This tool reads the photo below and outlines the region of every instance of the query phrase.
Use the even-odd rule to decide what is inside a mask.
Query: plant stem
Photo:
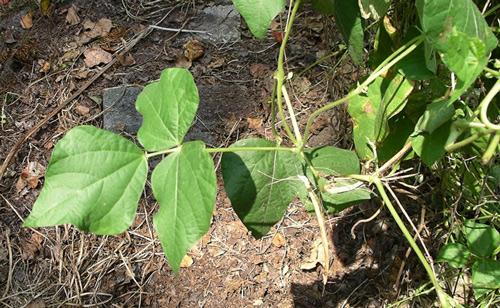
[[[372,177],[372,181],[376,186],[382,198],[384,203],[393,217],[395,221],[417,256],[424,267],[435,289],[442,307],[451,307],[446,294],[442,289],[438,282],[434,272],[417,244],[404,224],[401,218],[392,204],[386,192],[382,182],[379,177]]]
[[[180,151],[181,147],[181,146],[173,148],[167,150],[159,151],[158,152],[146,153],[145,155],[147,159],[157,156],[174,153],[175,152]]]
[[[497,131],[500,131],[500,125],[497,125],[490,122],[487,114],[489,106],[500,90],[500,80],[499,78],[493,87],[490,91],[485,97],[481,103],[479,107],[480,109],[480,118],[487,128],[493,129]]]
[[[488,164],[496,152],[500,141],[500,131],[497,131],[490,142],[485,152],[482,157],[482,164],[486,165],[487,164]]]
[[[366,87],[383,74],[402,59],[415,50],[425,39],[424,35],[420,35],[409,41],[397,50],[381,63],[369,77],[365,81],[343,98],[333,102],[329,103],[313,112],[308,119],[304,135],[304,142],[307,142],[310,135],[310,129],[315,119],[322,113],[338,106],[351,99],[355,96],[365,91]]]
[[[465,139],[455,143],[449,145],[444,148],[448,152],[452,152],[457,150],[475,141],[481,137],[492,133],[496,131],[491,129],[490,129],[488,130],[482,130],[478,132],[475,133],[469,137]]]
[[[301,0],[296,0],[293,7],[292,12],[286,26],[285,33],[279,52],[278,63],[278,67],[275,78],[277,79],[276,86],[276,99],[278,110],[279,115],[283,124],[283,127],[287,135],[294,144],[298,143],[292,132],[286,120],[283,105],[282,89],[284,82],[285,78],[284,65],[285,52],[287,43],[289,39],[291,31],[298,9],[301,3]]]
[[[297,147],[302,148],[303,141],[294,110],[292,105],[287,91],[285,86],[282,87],[283,96],[285,100],[285,102],[289,111],[291,121],[295,136],[297,143]]]
[[[237,152],[260,151],[284,151],[297,152],[299,148],[289,147],[229,147],[227,148],[208,148],[207,147],[206,152],[211,153],[218,153]]]

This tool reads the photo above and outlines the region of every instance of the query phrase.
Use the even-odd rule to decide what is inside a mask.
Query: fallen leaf
[[[21,258],[24,260],[34,259],[37,252],[42,248],[43,236],[38,233],[32,233],[31,238],[22,242],[21,247]]]
[[[33,25],[33,19],[32,21],[33,14],[31,11],[21,17],[21,21],[20,21],[22,29],[31,29]]]
[[[41,0],[40,3],[40,10],[42,14],[42,15],[47,16],[50,14],[51,2],[51,0]]]
[[[104,37],[108,35],[111,30],[113,26],[112,21],[106,18],[103,18],[95,23],[89,20],[85,20],[83,24],[84,32],[80,36],[78,40],[79,44],[82,45],[87,43],[96,38],[100,37]]]
[[[284,34],[282,31],[274,31],[271,33],[276,42],[281,43],[283,42]]]
[[[87,68],[83,67],[76,71],[76,73],[74,75],[76,79],[85,79],[87,78],[89,74],[89,70]]]
[[[84,57],[85,57],[84,61],[87,67],[91,68],[100,64],[106,64],[112,61],[112,55],[109,53],[103,50],[99,47],[94,47],[87,49],[84,53]]]
[[[84,116],[89,114],[90,112],[90,108],[86,106],[82,105],[77,105],[75,108],[75,112],[76,112],[81,115]]]
[[[191,61],[197,60],[198,59],[202,57],[204,53],[204,48],[201,42],[195,39],[193,39],[184,44],[184,56]]]
[[[2,5],[6,5],[9,4],[10,0],[0,0],[0,4]]]
[[[262,128],[263,123],[263,119],[261,118],[254,118],[248,117],[250,118],[247,118],[248,125],[250,129],[254,129],[257,130],[261,128]]]
[[[125,54],[119,54],[117,57],[118,60],[122,66],[131,66],[136,64],[136,62],[132,55],[129,53]]]
[[[18,192],[19,192],[27,186],[33,189],[37,187],[39,183],[39,179],[45,174],[45,167],[37,162],[29,162],[27,166],[23,169],[19,178],[15,185]]]
[[[280,233],[276,233],[276,234],[273,238],[272,243],[275,247],[279,248],[283,247],[286,243],[286,241],[282,234]]]
[[[252,65],[251,63],[249,70],[252,77],[259,79],[263,78],[268,76],[271,70],[270,69],[267,65],[259,63],[253,63]]]
[[[192,65],[192,62],[186,57],[182,54],[180,54],[176,56],[176,60],[175,65],[176,67],[189,69]]]
[[[50,62],[47,61],[43,59],[37,60],[40,67],[39,72],[44,73],[48,73],[50,70],[51,66]]]
[[[189,255],[185,255],[180,264],[180,267],[183,268],[189,268],[194,263],[193,259]]]
[[[316,268],[318,264],[323,264],[322,260],[324,259],[323,245],[321,240],[317,239],[313,244],[313,247],[312,247],[310,256],[301,264],[300,268],[303,270],[311,270]]]
[[[67,10],[66,21],[66,22],[72,26],[79,24],[81,20],[77,13],[77,8],[73,5]]]
[[[74,50],[70,50],[64,53],[62,57],[60,58],[60,62],[62,63],[66,62],[70,62],[76,59],[80,54],[80,50],[76,49],[72,49]]]

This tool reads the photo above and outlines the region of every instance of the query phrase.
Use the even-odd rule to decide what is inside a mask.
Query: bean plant
[[[370,74],[360,80],[345,97],[326,104],[311,113],[304,128],[300,127],[287,91],[287,80],[294,77],[284,69],[286,47],[303,0],[233,0],[234,5],[244,18],[251,32],[258,38],[264,38],[273,19],[288,7],[287,21],[278,59],[273,96],[271,100],[273,135],[271,140],[256,138],[240,140],[226,148],[209,148],[201,141],[185,141],[185,137],[194,120],[200,100],[195,82],[189,71],[179,68],[166,68],[159,80],[146,86],[137,98],[136,107],[144,119],[137,136],[140,146],[119,135],[91,126],[79,126],[70,130],[55,146],[46,174],[44,186],[24,226],[39,227],[72,224],[81,230],[101,235],[111,235],[123,233],[133,224],[139,200],[146,184],[151,159],[161,157],[161,162],[152,170],[151,187],[160,208],[152,220],[167,259],[173,271],[178,273],[183,257],[210,228],[217,192],[216,173],[211,154],[222,153],[222,173],[225,190],[234,210],[245,226],[257,238],[264,236],[284,215],[293,199],[299,197],[317,218],[322,241],[324,278],[326,283],[331,259],[325,216],[374,197],[382,201],[423,266],[443,307],[458,305],[441,287],[430,257],[416,241],[393,204],[391,177],[405,159],[417,157],[430,168],[448,153],[466,149],[482,141],[480,159],[483,164],[491,164],[499,148],[500,124],[494,124],[499,114],[495,98],[500,89],[499,60],[489,58],[498,42],[485,18],[490,12],[481,13],[472,0],[423,0],[409,1],[405,19],[396,22],[392,16],[390,0],[311,0],[313,8],[334,19],[342,34],[352,61],[360,65],[367,59]],[[482,231],[495,235],[480,243],[491,248],[481,248],[473,239],[468,246],[447,246],[439,260],[464,264],[475,254],[472,279],[474,286],[479,286],[483,293],[499,289],[499,262],[496,258],[500,239],[494,227],[484,225],[466,238],[484,238]],[[353,125],[354,151],[329,146],[307,147],[314,121],[325,112],[343,104],[347,106]],[[483,90],[479,104],[468,100],[468,91],[481,76]],[[376,33],[373,46],[365,46],[365,34]]]

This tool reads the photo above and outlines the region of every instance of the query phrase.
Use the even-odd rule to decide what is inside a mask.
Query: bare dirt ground
[[[417,265],[412,258],[404,258],[407,248],[398,231],[383,215],[355,229],[356,239],[351,238],[351,229],[356,221],[371,216],[378,206],[370,204],[347,210],[329,218],[335,246],[332,278],[323,287],[320,267],[305,271],[300,267],[309,257],[319,233],[314,217],[305,211],[299,202],[294,202],[283,220],[262,240],[253,239],[234,213],[221,188],[211,230],[189,254],[190,258],[178,276],[174,275],[166,262],[152,228],[152,214],[158,209],[148,188],[141,201],[136,221],[127,233],[114,237],[99,237],[82,233],[70,226],[32,230],[21,227],[43,185],[43,173],[55,143],[72,127],[83,123],[102,126],[102,97],[104,88],[126,85],[142,86],[158,78],[162,69],[175,66],[189,67],[206,98],[201,104],[197,127],[205,127],[192,134],[213,146],[224,146],[240,138],[251,136],[270,136],[268,104],[283,22],[276,20],[273,34],[261,42],[253,39],[242,23],[238,24],[240,40],[224,42],[205,42],[191,48],[196,34],[157,30],[139,40],[125,58],[121,58],[22,145],[0,184],[0,304],[9,307],[60,307],[65,306],[142,307],[381,307],[409,289],[407,273]],[[96,48],[112,55],[131,42],[148,26],[163,19],[160,26],[186,29],[197,22],[204,9],[225,4],[229,1],[127,1],[74,0],[56,4],[49,17],[42,16],[31,1],[14,1],[0,12],[0,161],[4,160],[16,141],[97,74],[110,59],[94,66],[85,61],[97,60],[85,55],[86,50]],[[303,124],[310,110],[344,94],[360,74],[340,52],[291,81],[290,87]],[[341,41],[333,25],[307,9],[302,13],[287,54],[287,69],[297,73],[334,49]],[[329,144],[348,148],[350,144],[350,124],[343,109],[321,117],[315,126],[311,145]],[[86,21],[97,22],[104,17],[113,23],[108,32],[90,34],[84,30]],[[412,282],[425,278],[421,272],[413,271]],[[95,35],[87,42],[83,35]],[[78,19],[69,12],[74,10]]]

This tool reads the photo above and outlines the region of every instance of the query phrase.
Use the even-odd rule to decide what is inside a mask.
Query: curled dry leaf
[[[125,54],[119,54],[117,57],[118,60],[122,66],[131,66],[136,64],[136,62],[132,55],[129,53]]]
[[[85,116],[89,114],[90,112],[90,108],[86,106],[82,105],[77,105],[74,110],[76,110],[74,111],[80,115]]]
[[[182,54],[180,54],[176,56],[176,60],[175,65],[176,67],[189,69],[192,65],[192,61],[190,60]]]
[[[83,25],[84,31],[79,37],[78,41],[81,45],[85,44],[98,37],[103,37],[108,35],[111,30],[113,26],[112,21],[106,18],[103,18],[95,23],[89,20],[84,21]]]
[[[272,243],[275,247],[280,248],[286,245],[286,241],[284,237],[281,233],[277,233],[273,238]]]
[[[188,256],[190,255],[185,255],[180,264],[180,267],[183,268],[187,268],[191,267],[194,262],[192,258],[192,257]]]
[[[20,23],[22,28],[25,29],[31,29],[33,25],[33,19],[32,21],[33,14],[31,11],[21,17]]]
[[[316,268],[318,264],[323,264],[324,256],[323,250],[323,245],[322,240],[318,239],[313,243],[313,247],[312,247],[310,256],[306,259],[304,263],[301,264],[301,269],[304,270],[312,270]]]
[[[251,76],[257,79],[261,79],[270,75],[271,69],[267,65],[260,63],[255,63],[251,64],[249,69]]]
[[[85,57],[84,61],[86,66],[90,68],[94,67],[100,64],[106,64],[112,61],[112,55],[109,53],[103,50],[99,47],[94,47],[87,49],[84,53],[84,57]]]
[[[77,8],[73,5],[68,9],[66,17],[66,21],[69,25],[73,26],[79,24],[81,20],[77,13]]]
[[[27,186],[33,189],[37,187],[39,183],[39,179],[45,174],[45,167],[37,162],[29,162],[27,166],[23,169],[19,178],[15,186],[17,191],[19,192]]]
[[[201,58],[204,54],[204,47],[200,41],[193,39],[189,41],[183,46],[184,48],[184,56],[191,61],[197,60],[197,59]]]

